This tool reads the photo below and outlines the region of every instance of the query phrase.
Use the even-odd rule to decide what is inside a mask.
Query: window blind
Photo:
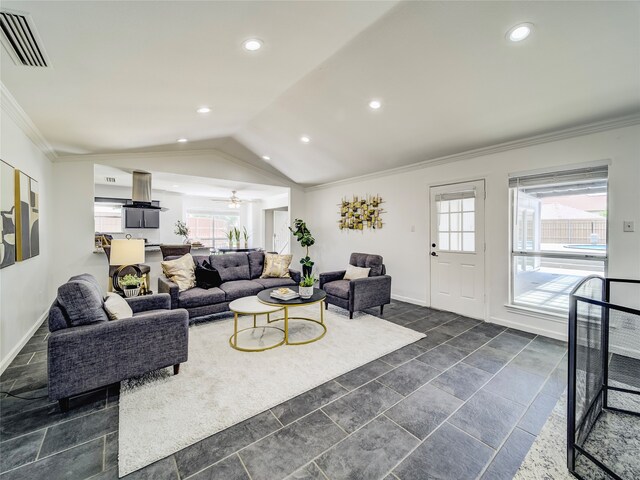
[[[546,185],[561,185],[565,186],[574,185],[579,185],[600,180],[606,182],[608,175],[608,166],[600,166],[594,167],[553,172],[532,175],[512,176],[509,179],[509,187],[514,188],[532,187]]]

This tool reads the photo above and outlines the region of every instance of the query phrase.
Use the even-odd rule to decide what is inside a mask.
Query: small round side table
[[[234,332],[229,341],[231,347],[239,351],[252,352],[258,352],[268,350],[283,345],[286,337],[285,331],[281,328],[269,325],[271,323],[270,314],[282,311],[284,307],[280,306],[267,305],[259,301],[257,296],[238,298],[229,304],[229,308],[234,314]],[[265,347],[254,348],[238,345],[238,336],[243,332],[251,331],[251,334],[256,333],[264,329],[268,329],[278,331],[282,333],[281,340]],[[238,330],[238,317],[244,315],[253,316],[253,326]],[[267,325],[257,326],[257,315],[267,315]]]

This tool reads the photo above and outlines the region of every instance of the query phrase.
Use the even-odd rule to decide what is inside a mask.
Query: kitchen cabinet
[[[159,228],[159,224],[160,210],[133,208],[125,208],[125,228]]]

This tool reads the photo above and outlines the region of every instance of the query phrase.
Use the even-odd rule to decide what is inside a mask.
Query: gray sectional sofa
[[[50,400],[58,400],[63,411],[69,409],[69,397],[161,368],[173,366],[176,375],[181,364],[188,359],[188,314],[184,309],[171,310],[170,295],[151,295],[125,299],[134,312],[132,318],[110,321],[104,308],[104,294],[96,279],[87,273],[73,277],[59,288],[57,297],[50,309],[48,320],[50,335],[48,339],[48,392]]]
[[[199,256],[193,256],[195,262],[201,264],[206,260],[218,271],[223,282],[219,287],[204,289],[197,287],[180,292],[178,286],[164,275],[158,277],[158,292],[171,294],[171,308],[185,308],[188,312],[190,322],[208,320],[216,314],[229,310],[228,306],[231,301],[242,297],[255,295],[264,289],[276,287],[297,285],[300,280],[300,271],[289,270],[291,278],[260,278],[264,265],[265,252],[251,252],[247,253],[230,253],[221,255]],[[164,260],[172,260],[180,257],[176,256],[167,256]]]

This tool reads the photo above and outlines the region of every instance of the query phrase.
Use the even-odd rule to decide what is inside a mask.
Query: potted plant
[[[304,276],[311,276],[312,270],[314,263],[309,256],[309,247],[315,243],[315,240],[308,229],[305,222],[301,219],[294,219],[294,227],[289,227],[289,229],[303,248],[306,248],[306,255],[299,261],[302,265],[303,273]]]
[[[184,244],[190,243],[189,242],[189,236],[190,230],[186,223],[180,220],[178,220],[175,224],[175,228],[174,233],[177,235],[184,237]]]
[[[118,280],[118,284],[123,288],[123,291],[126,297],[135,297],[139,295],[140,289],[141,279],[133,274],[128,274]]]
[[[234,234],[233,228],[232,228],[225,234],[228,240],[229,248],[233,248]]]
[[[241,231],[236,227],[235,226],[233,230],[234,232],[234,236],[235,240],[236,248],[239,248],[240,246],[240,241]]]
[[[313,295],[314,291],[314,285],[317,281],[317,279],[310,275],[306,275],[302,277],[302,278],[299,284],[299,294],[301,298],[305,299],[309,298]]]
[[[250,236],[247,231],[246,226],[243,226],[243,230],[242,232],[244,244],[244,248],[247,249],[248,247],[248,240]]]

